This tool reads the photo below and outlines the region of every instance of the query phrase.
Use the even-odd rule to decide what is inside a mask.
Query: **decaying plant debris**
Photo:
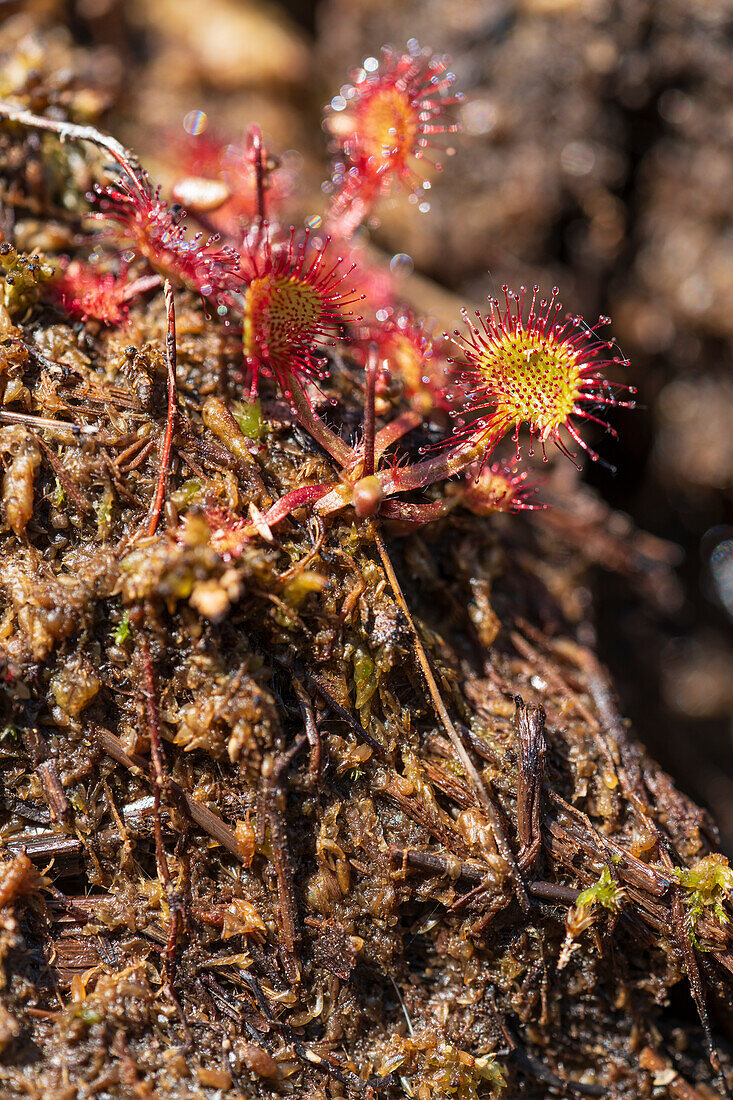
[[[7,124],[2,130],[5,301],[0,313],[2,508],[0,595],[2,770],[0,1082],[6,1096],[313,1097],[650,1096],[709,1097],[724,1088],[709,1012],[724,1014],[731,984],[730,869],[715,851],[715,827],[641,751],[615,707],[612,688],[592,652],[575,640],[581,553],[647,580],[664,576],[663,549],[640,537],[619,544],[593,509],[482,519],[457,510],[408,538],[345,510],[324,520],[302,509],[270,535],[244,541],[231,515],[261,510],[291,490],[336,478],[331,462],[298,426],[270,379],[262,383],[260,405],[241,405],[241,342],[192,293],[176,289],[174,341],[170,293],[155,287],[119,327],[72,320],[41,293],[58,251],[73,252],[85,211],[59,199],[90,186],[94,160]],[[410,620],[378,550],[382,532],[446,705],[491,800],[488,811],[433,709]],[[360,426],[365,371],[335,352],[319,398],[327,417],[346,437]],[[167,403],[167,371],[175,374],[175,416]]]

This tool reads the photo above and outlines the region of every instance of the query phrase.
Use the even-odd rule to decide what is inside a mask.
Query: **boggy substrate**
[[[323,522],[303,508],[266,538],[243,540],[231,517],[335,472],[264,379],[261,409],[235,405],[241,427],[223,429],[219,401],[236,397],[241,356],[238,339],[188,292],[177,293],[177,415],[165,508],[157,534],[144,534],[156,488],[165,418],[165,302],[159,290],[121,329],[69,321],[31,298],[3,314],[2,362],[9,410],[60,422],[53,428],[25,420],[0,427],[4,463],[0,634],[3,649],[0,1085],[6,1097],[381,1096],[453,1097],[510,1096],[710,1097],[713,1076],[690,990],[702,1015],[715,1003],[724,1026],[733,955],[714,879],[715,828],[640,748],[615,708],[612,688],[592,652],[581,644],[579,541],[604,545],[604,524],[550,523],[552,512],[481,519],[460,510],[406,538],[386,527],[387,544],[445,700],[495,807],[492,821],[437,718],[415,655],[415,637],[378,555],[373,526],[346,511]],[[359,429],[364,373],[337,354],[315,400],[346,437]],[[616,554],[622,566],[642,556],[630,543]]]
[[[482,519],[459,508],[416,534],[379,524],[444,700],[484,785],[467,776],[438,717],[416,654],[414,627],[385,568],[374,526],[347,511],[320,520],[305,507],[271,533],[245,538],[250,513],[298,487],[338,476],[266,378],[259,407],[243,404],[241,339],[188,292],[176,290],[177,408],[163,512],[150,536],[166,425],[166,309],[159,289],[119,327],[72,321],[37,292],[59,253],[86,255],[84,195],[93,180],[87,151],[5,125],[0,138],[2,236],[36,261],[4,248],[0,346],[2,500],[0,542],[0,1096],[59,1098],[370,1097],[588,1096],[705,1098],[715,1094],[707,1015],[725,1069],[733,956],[726,918],[731,872],[716,856],[715,826],[641,750],[616,707],[613,689],[591,648],[589,564],[619,572],[652,601],[672,585],[668,548],[637,532],[578,484],[554,493],[552,510]],[[352,439],[362,428],[364,374],[341,348],[312,399],[341,434]],[[40,111],[67,105],[43,91],[34,58],[26,104]],[[401,409],[398,389],[382,396],[393,418]],[[409,450],[435,441],[428,431]]]

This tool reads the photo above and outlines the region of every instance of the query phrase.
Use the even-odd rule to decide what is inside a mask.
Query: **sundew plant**
[[[234,149],[206,138],[202,155],[189,155],[190,173],[180,177],[173,194],[188,199],[192,215],[205,228],[189,236],[181,203],[167,203],[131,154],[92,129],[40,119],[6,106],[4,115],[31,126],[57,130],[65,139],[88,139],[111,151],[121,171],[120,179],[96,185],[90,197],[97,231],[88,241],[96,262],[62,264],[47,290],[74,316],[112,324],[123,323],[130,301],[156,288],[161,279],[197,292],[214,312],[242,332],[242,397],[255,402],[261,377],[272,377],[300,424],[339,465],[339,479],[293,491],[240,531],[239,540],[260,536],[306,503],[323,516],[350,507],[361,518],[383,517],[418,526],[461,504],[479,513],[535,507],[522,486],[520,440],[523,432],[545,452],[550,442],[574,462],[580,447],[592,460],[598,457],[581,435],[583,421],[605,425],[603,414],[609,407],[634,403],[618,397],[622,386],[606,374],[625,362],[601,334],[606,318],[589,327],[580,317],[564,316],[556,287],[543,297],[539,288],[504,291],[503,303],[490,298],[487,312],[463,310],[464,329],[437,336],[401,302],[357,244],[385,196],[400,188],[419,200],[424,163],[438,166],[458,128],[454,108],[462,100],[445,60],[411,41],[403,54],[385,46],[382,59],[368,58],[326,108],[324,120],[334,158],[333,174],[323,191],[330,197],[316,229],[289,225],[284,190],[273,183],[278,172],[255,124]],[[318,412],[319,384],[328,375],[327,345],[338,345],[364,364],[363,426],[353,439],[335,434]],[[455,425],[430,452],[411,450],[405,436],[435,418]],[[377,427],[380,391],[396,382],[409,407]],[[488,461],[508,432],[517,444],[514,466]],[[430,501],[414,495],[432,487]]]

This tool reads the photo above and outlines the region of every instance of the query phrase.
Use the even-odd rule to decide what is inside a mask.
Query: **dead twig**
[[[408,788],[409,794],[406,790],[400,776],[394,771],[388,771],[378,784],[374,784],[373,790],[375,794],[390,801],[421,826],[437,841],[455,857],[462,858],[468,854],[468,845],[453,823],[449,815],[441,814],[435,800],[416,795]]]
[[[38,766],[36,770],[40,779],[45,799],[48,805],[52,821],[60,821],[68,825],[73,819],[73,810],[64,791],[52,762],[46,761]]]
[[[452,881],[463,879],[489,887],[496,884],[495,880],[490,880],[493,873],[491,869],[478,863],[468,862],[451,855],[447,855],[413,849],[405,849],[390,845],[389,850],[390,859],[404,867],[409,866],[433,874],[444,875]]]
[[[141,182],[145,178],[135,155],[115,139],[102,133],[91,126],[78,125],[38,116],[16,104],[0,100],[0,118],[34,129],[50,131],[58,135],[62,142],[70,139],[92,143],[110,153],[122,168],[140,194],[146,193]]]
[[[165,967],[167,991],[178,1011],[188,1040],[190,1040],[190,1030],[181,1006],[174,992],[175,966],[178,943],[181,932],[188,928],[188,920],[183,897],[173,884],[163,840],[160,806],[162,796],[170,793],[170,786],[165,767],[165,756],[161,739],[156,688],[148,640],[144,635],[141,641],[142,679],[142,689],[146,705],[151,755],[151,769],[154,793],[154,827],[156,862],[158,873],[165,891],[170,915],[165,954]]]
[[[310,748],[309,778],[314,785],[318,785],[321,779],[322,757],[322,745],[321,736],[315,718],[312,703],[303,686],[297,678],[293,676],[293,685],[299,704]]]
[[[256,835],[260,844],[264,842],[266,828],[269,827],[278,894],[278,913],[282,942],[282,954],[283,968],[289,981],[293,983],[300,981],[300,969],[296,952],[296,945],[300,937],[297,905],[293,880],[293,870],[283,812],[284,795],[283,780],[292,762],[308,740],[306,734],[300,734],[286,752],[276,757],[270,757],[263,762],[257,807],[256,824]]]
[[[3,843],[3,847],[14,855],[23,852],[33,861],[44,864],[50,860],[54,860],[54,871],[57,876],[74,876],[79,874],[81,867],[80,857],[83,847],[82,843],[77,837],[63,836],[57,834],[21,833]]]
[[[65,494],[81,515],[94,515],[94,507],[85,495],[67,472],[63,464],[43,439],[34,431],[29,432],[43,452]]]
[[[378,551],[394,594],[410,625],[417,659],[422,671],[436,712],[468,776],[475,788],[482,808],[490,821],[498,849],[507,864],[513,879],[517,899],[525,912],[529,907],[529,901],[523,884],[520,870],[508,840],[498,811],[484,783],[448,713],[439,691],[428,657],[410,612],[380,531],[373,525],[373,532]]]
[[[730,1093],[722,1069],[717,1049],[712,1034],[707,1006],[705,991],[696,956],[696,951],[691,939],[686,917],[681,890],[677,888],[674,892],[672,900],[672,925],[676,941],[683,957],[685,969],[702,1028],[709,1061],[716,1076],[724,1098],[730,1100]]]
[[[526,870],[536,862],[541,846],[541,801],[547,745],[544,733],[545,713],[543,708],[525,704],[520,696],[516,696],[515,726],[519,743],[520,761],[517,783],[517,819],[518,835],[521,847],[518,856],[518,862],[521,869]]]
[[[49,750],[45,738],[35,726],[28,726],[22,733],[23,742],[38,776],[49,811],[51,821],[61,821],[68,825],[73,818],[73,811],[61,784],[54,764],[49,758]]]
[[[314,676],[312,682],[314,688],[335,714],[346,723],[359,739],[367,743],[382,760],[385,756],[384,749],[371,733],[364,728],[333,696],[323,684]]]
[[[69,434],[75,437],[74,442],[78,442],[78,436],[94,436],[98,430],[96,426],[78,425],[70,422],[56,421],[49,418],[39,417],[34,415],[16,412],[6,409],[0,409],[0,421],[12,424],[17,424],[46,431],[54,435],[63,442],[69,443]]]
[[[197,801],[175,781],[168,777],[167,782],[170,792],[192,820],[196,824],[213,839],[227,849],[242,862],[247,862],[242,854],[234,832],[222,819],[207,807]],[[100,747],[112,758],[133,772],[149,778],[148,762],[140,755],[127,755],[119,738],[107,729],[97,726],[95,730],[95,738]]]
[[[172,966],[175,953],[176,935],[179,922],[172,881],[167,857],[163,841],[160,805],[162,797],[168,790],[168,785],[165,766],[166,761],[161,738],[155,682],[148,640],[143,636],[140,645],[142,668],[142,690],[146,706],[151,758],[151,774],[154,792],[154,826],[156,861],[159,876],[164,886],[169,903],[174,902],[171,906],[171,924],[167,954],[168,965]]]
[[[556,883],[538,880],[528,883],[528,889],[531,895],[541,900],[549,902],[555,902],[564,906],[574,904],[581,891],[573,887],[564,886]]]

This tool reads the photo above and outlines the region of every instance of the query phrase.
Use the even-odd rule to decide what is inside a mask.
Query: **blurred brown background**
[[[622,536],[627,514],[637,526],[680,545],[679,586],[652,600],[625,578],[598,568],[590,580],[598,649],[614,674],[623,710],[633,721],[636,732],[685,790],[711,807],[733,852],[733,375],[730,368],[733,337],[733,8],[727,0],[450,0],[286,0],[272,6],[243,0],[53,0],[19,3],[0,2],[3,55],[20,52],[42,81],[57,81],[60,100],[91,77],[102,102],[104,123],[138,149],[154,177],[167,178],[161,152],[188,112],[202,111],[210,128],[227,136],[256,118],[297,178],[304,213],[318,208],[320,182],[328,173],[319,112],[356,65],[386,42],[399,46],[412,37],[450,55],[466,99],[456,154],[434,182],[428,214],[398,200],[384,208],[375,239],[389,252],[408,253],[420,271],[471,305],[509,284],[560,285],[565,306],[591,320],[609,313],[620,349],[631,359],[630,380],[639,387],[640,410],[614,416],[621,442],[599,441],[618,467],[616,477],[597,465],[584,476],[619,513],[612,521]],[[5,70],[3,95],[12,92],[13,73]]]

